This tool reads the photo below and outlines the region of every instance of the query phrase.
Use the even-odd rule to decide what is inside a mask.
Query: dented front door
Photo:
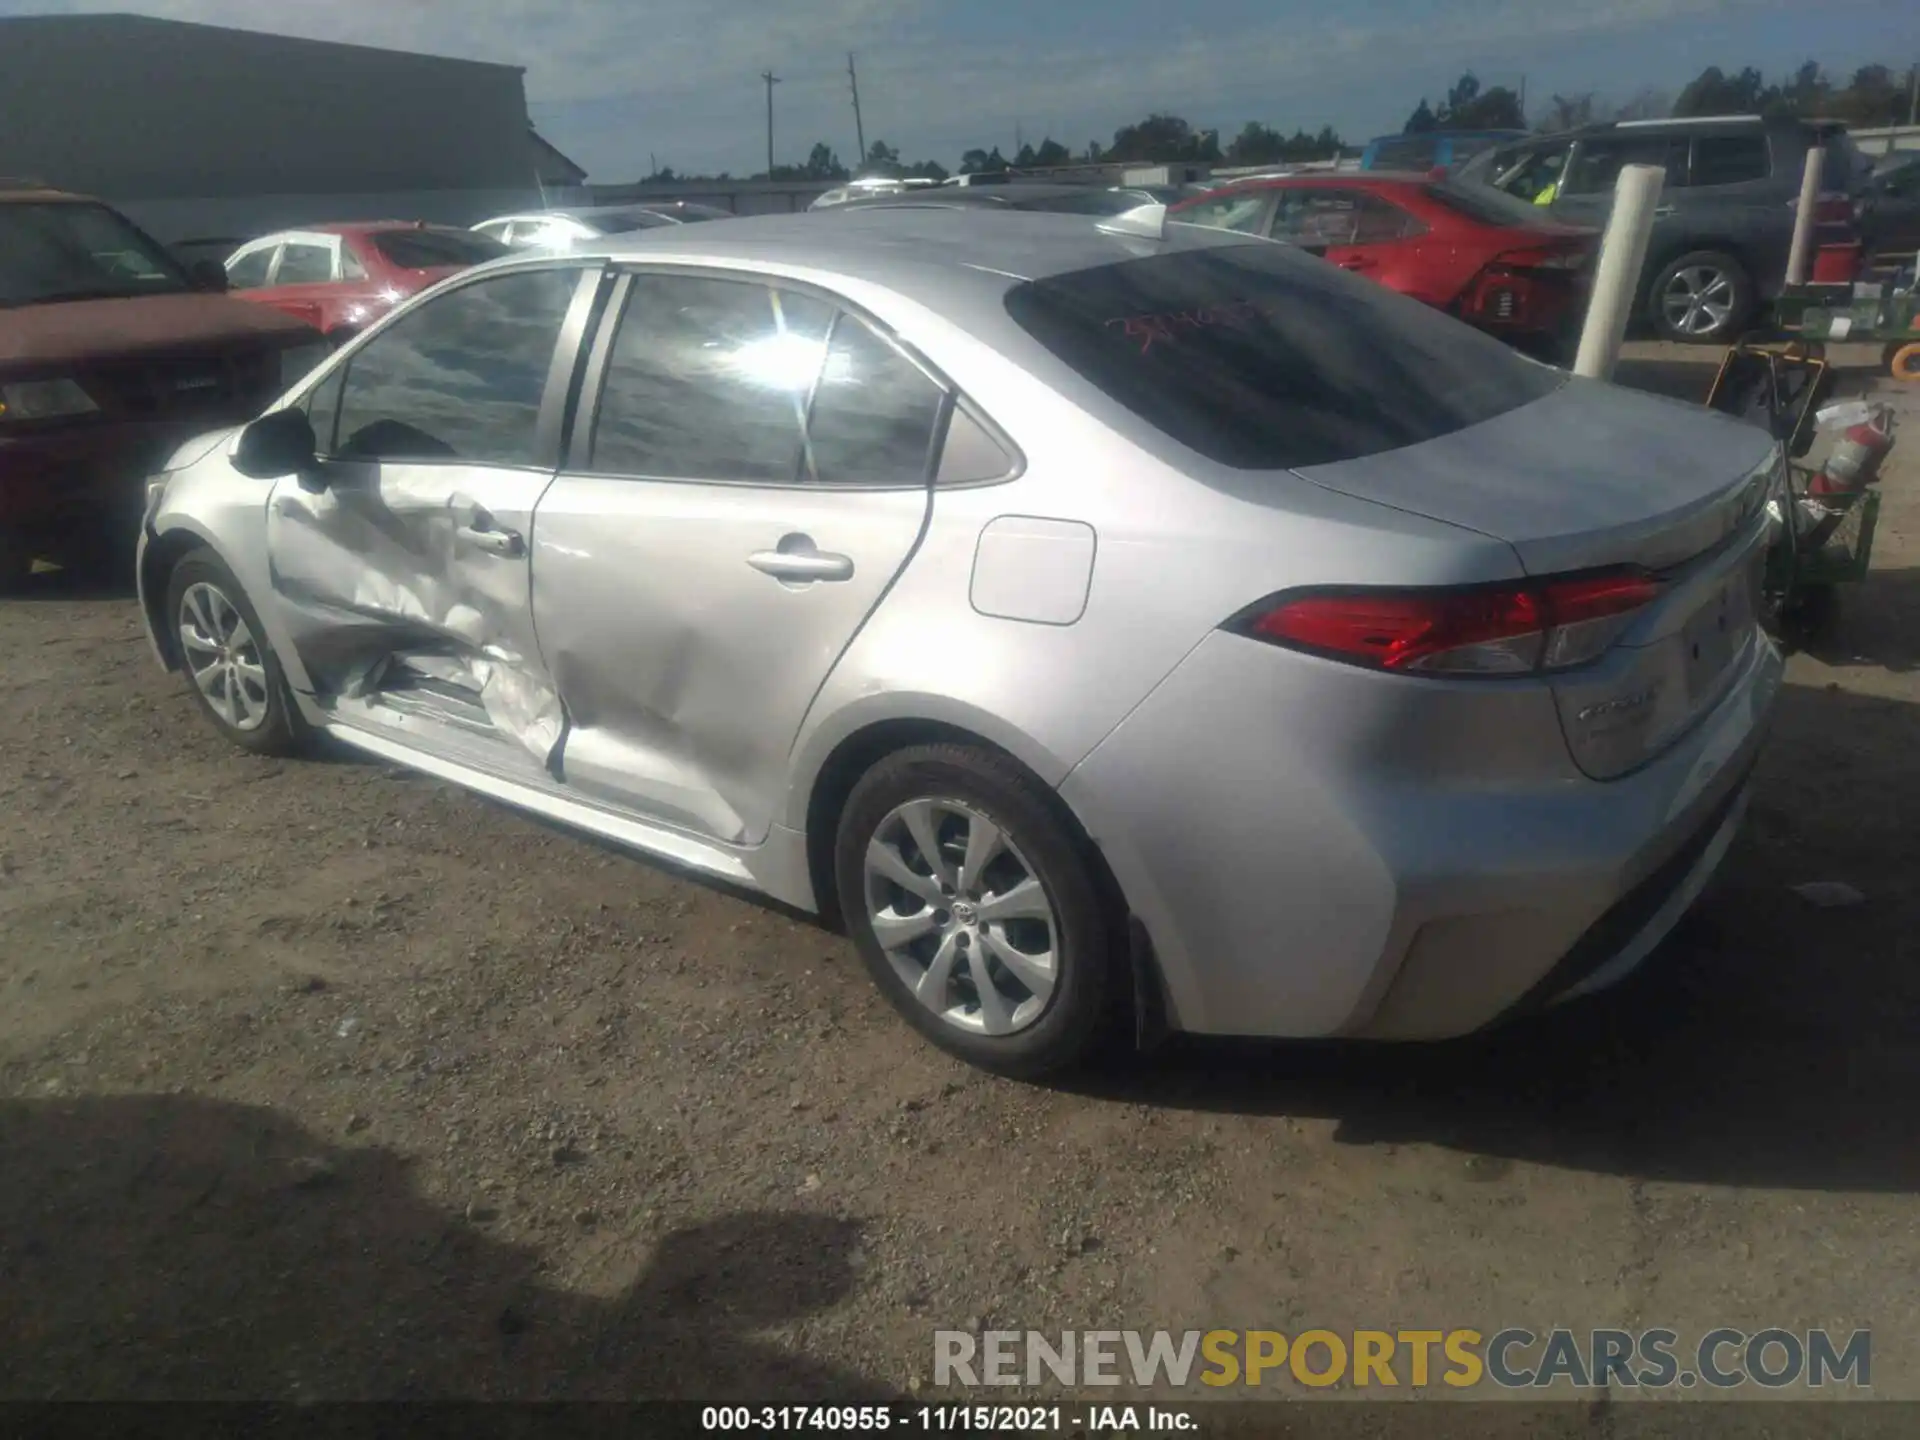
[[[529,560],[535,508],[553,477],[563,403],[598,272],[580,265],[538,265],[496,272],[437,295],[374,334],[308,401],[323,459],[316,475],[277,481],[269,501],[268,542],[276,599],[317,696],[343,723],[381,726],[424,748],[467,752],[490,741],[503,760],[545,766],[561,735],[562,713],[533,631]]]

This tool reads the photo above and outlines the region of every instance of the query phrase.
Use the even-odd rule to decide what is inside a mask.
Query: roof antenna
[[[1119,214],[1098,221],[1097,229],[1115,235],[1139,236],[1160,240],[1166,239],[1167,207],[1162,203],[1150,202]]]

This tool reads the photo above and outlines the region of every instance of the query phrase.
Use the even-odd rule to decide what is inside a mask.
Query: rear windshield
[[[673,224],[671,220],[648,211],[634,211],[606,214],[599,214],[583,217],[596,231],[603,235],[628,233],[648,228],[655,228]]]
[[[1479,223],[1500,227],[1541,225],[1545,219],[1539,207],[1488,186],[1450,183],[1429,185],[1426,189],[1428,197],[1440,204]]]
[[[423,269],[472,266],[510,253],[498,240],[477,232],[411,229],[376,232],[371,238],[374,245],[389,263],[404,269]]]
[[[1523,359],[1498,341],[1434,310],[1288,247],[1262,243],[1177,251],[1022,283],[1007,293],[1007,311],[1022,328],[1097,388],[1175,440],[1213,461],[1250,471],[1302,467],[1353,459],[1432,440],[1513,410],[1555,390],[1565,379],[1559,371]]]

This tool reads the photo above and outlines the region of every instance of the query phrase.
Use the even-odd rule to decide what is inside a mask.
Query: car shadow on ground
[[[1920,860],[1920,749],[1911,742],[1920,713],[1912,704],[1789,686],[1759,772],[1749,823],[1713,889],[1633,979],[1606,994],[1447,1045],[1273,1044],[1182,1039],[1147,1060],[1113,1064],[1081,1084],[1108,1098],[1175,1109],[1333,1118],[1347,1144],[1434,1143],[1497,1162],[1526,1161],[1638,1178],[1727,1185],[1845,1191],[1920,1191],[1920,972],[1913,964],[1920,910],[1912,879]],[[1865,896],[1858,905],[1820,909],[1792,888],[1810,881],[1845,881]]]
[[[1871,570],[1865,582],[1834,587],[1835,616],[1819,632],[1798,637],[1796,648],[1833,667],[1871,666],[1902,674],[1920,668],[1920,569]]]
[[[625,1294],[608,1301],[565,1292],[541,1281],[535,1250],[503,1241],[424,1198],[403,1158],[377,1145],[334,1147],[272,1109],[187,1097],[127,1096],[0,1102],[0,1333],[0,1396],[12,1399],[441,1399],[817,1398],[877,1402],[897,1397],[864,1377],[812,1362],[754,1334],[836,1306],[852,1296],[859,1223],[808,1213],[742,1213],[661,1235],[644,1272]]]

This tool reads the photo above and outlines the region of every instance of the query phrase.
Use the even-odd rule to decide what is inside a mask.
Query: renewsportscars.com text
[[[1688,1342],[1672,1329],[1554,1329],[1541,1333],[1513,1326],[1487,1334],[1479,1330],[1233,1331],[935,1331],[933,1380],[940,1387],[1017,1386],[1251,1387],[1450,1388],[1550,1389],[1555,1386],[1708,1389],[1871,1386],[1871,1331],[1713,1329]]]

